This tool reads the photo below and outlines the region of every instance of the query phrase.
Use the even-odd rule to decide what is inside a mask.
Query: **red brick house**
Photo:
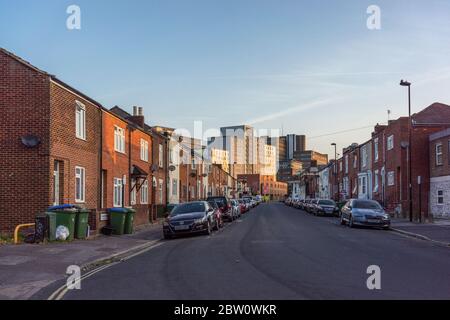
[[[0,106],[2,113],[0,120],[0,146],[2,153],[0,166],[0,231],[10,233],[17,224],[34,222],[35,215],[44,212],[48,206],[56,204],[78,204],[95,212],[100,205],[100,170],[102,106],[92,99],[53,76],[39,69],[4,49],[0,49]]]
[[[447,130],[440,131],[430,135],[429,139],[430,161],[430,197],[429,202],[430,214],[434,218],[450,218],[450,129],[445,129]],[[422,190],[425,192],[428,190]]]
[[[139,225],[149,223],[150,188],[148,179],[151,164],[152,144],[152,138],[150,134],[144,131],[143,127],[139,126],[130,120],[126,120],[112,112],[103,110],[103,122],[102,171],[102,184],[101,209],[116,207],[133,207],[136,211],[135,224]],[[135,111],[142,110],[134,107]],[[135,117],[139,117],[136,113]]]

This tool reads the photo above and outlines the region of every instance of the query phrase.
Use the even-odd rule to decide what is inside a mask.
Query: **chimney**
[[[128,119],[137,125],[143,128],[145,124],[145,121],[143,113],[143,108],[141,107],[133,106],[133,115],[130,117]]]

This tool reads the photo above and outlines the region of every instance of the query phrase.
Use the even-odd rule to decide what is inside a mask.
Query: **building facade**
[[[430,189],[429,210],[433,218],[450,218],[450,129],[447,129],[430,135],[429,139],[430,161]],[[422,190],[422,192],[426,192],[426,190]]]

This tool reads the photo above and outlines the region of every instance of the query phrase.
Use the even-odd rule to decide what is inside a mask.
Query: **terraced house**
[[[0,231],[10,233],[16,225],[23,223],[32,223],[36,214],[44,212],[49,206],[68,203],[77,204],[91,210],[95,217],[100,206],[100,190],[102,118],[102,106],[94,100],[50,74],[37,68],[6,50],[0,48],[0,108],[1,112],[0,123],[0,149],[2,153],[0,160]]]

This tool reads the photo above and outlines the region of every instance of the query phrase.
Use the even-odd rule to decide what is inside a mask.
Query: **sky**
[[[88,95],[106,107],[120,106],[131,112],[133,105],[143,106],[148,124],[192,129],[195,121],[202,121],[203,130],[231,125],[250,124],[257,129],[282,130],[284,134],[296,133],[307,135],[307,148],[334,155],[334,148],[329,145],[335,141],[340,150],[354,142],[361,143],[369,140],[374,124],[387,122],[389,109],[391,119],[407,115],[407,91],[398,85],[401,78],[412,82],[412,111],[417,112],[435,102],[450,104],[450,0],[345,0],[161,0],[129,1],[83,0],[0,0],[0,46],[16,54]],[[78,5],[81,11],[81,30],[69,30],[65,24],[69,15],[66,11],[69,5]],[[381,30],[371,30],[367,26],[369,5],[378,5],[381,13]]]

